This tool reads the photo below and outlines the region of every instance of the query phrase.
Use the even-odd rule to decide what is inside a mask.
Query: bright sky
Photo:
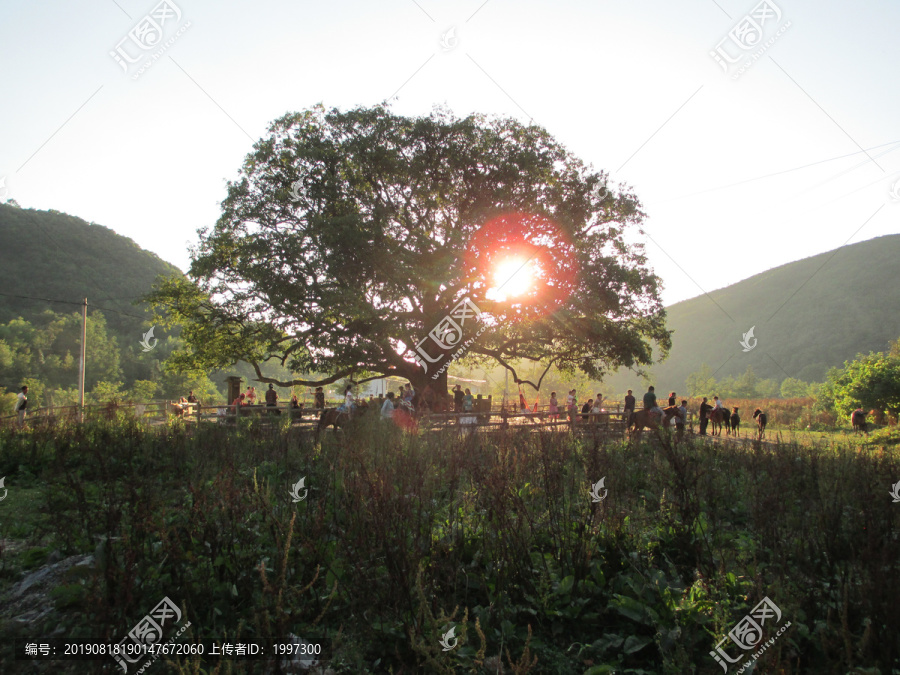
[[[0,70],[4,100],[0,108],[0,199],[13,198],[24,207],[60,210],[109,227],[185,270],[198,229],[215,223],[227,180],[235,178],[244,157],[274,118],[318,103],[345,108],[390,100],[398,114],[423,115],[442,103],[461,116],[474,112],[511,116],[544,126],[585,162],[610,172],[613,183],[632,184],[646,208],[647,254],[664,283],[666,304],[720,288],[767,269],[850,243],[900,231],[900,89],[898,83],[900,3],[889,0],[858,2],[777,0],[759,5],[755,0],[611,0],[542,2],[503,0],[298,1],[175,0],[167,6],[152,0],[95,0],[91,2],[4,0],[0,8]],[[123,61],[159,51],[160,45],[144,51],[128,34],[151,14],[170,45],[145,73],[135,64],[124,70],[110,52]],[[732,65],[727,74],[712,55],[718,45],[722,60],[765,51],[743,74]],[[153,41],[152,27],[135,38]]]

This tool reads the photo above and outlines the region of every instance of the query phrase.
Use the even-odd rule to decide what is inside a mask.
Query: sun
[[[493,284],[488,295],[498,300],[517,297],[525,294],[532,290],[535,278],[535,272],[534,261],[523,257],[508,257],[498,262],[493,269]]]
[[[462,262],[466,277],[483,289],[485,299],[497,302],[495,310],[512,320],[530,320],[548,316],[564,306],[577,286],[579,252],[564,229],[543,216],[520,212],[496,215],[476,229],[468,239]]]

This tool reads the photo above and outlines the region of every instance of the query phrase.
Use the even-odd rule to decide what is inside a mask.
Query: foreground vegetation
[[[758,672],[900,673],[900,508],[887,493],[900,476],[900,461],[890,445],[850,448],[789,445],[738,448],[700,443],[627,445],[559,434],[513,433],[498,437],[410,436],[386,425],[326,436],[321,444],[290,429],[250,424],[150,430],[124,420],[54,430],[0,431],[0,472],[10,493],[0,504],[0,591],[5,597],[24,573],[60,557],[92,552],[94,565],[78,567],[51,592],[55,611],[31,624],[1,610],[0,645],[52,635],[117,641],[166,595],[180,605],[191,625],[183,640],[298,636],[328,645],[327,665],[337,673],[722,673],[709,652],[764,596],[776,603],[791,626],[759,659]],[[0,654],[4,672],[120,672],[113,662],[13,662],[8,651]],[[276,673],[266,661],[180,661],[169,672]],[[605,476],[606,499],[594,503],[588,490]],[[458,645],[445,652],[438,641],[453,625]],[[302,477],[308,495],[294,503],[289,490]]]

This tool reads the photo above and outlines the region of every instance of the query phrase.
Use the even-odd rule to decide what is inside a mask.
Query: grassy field
[[[753,673],[900,673],[900,507],[888,493],[900,477],[900,460],[893,443],[789,442],[760,447],[688,442],[676,446],[648,438],[638,447],[557,433],[509,432],[503,435],[462,438],[451,433],[412,437],[378,421],[316,441],[287,427],[260,425],[147,428],[125,419],[75,428],[0,432],[0,472],[9,495],[0,502],[0,655],[3,673],[122,672],[113,661],[14,662],[9,644],[51,636],[118,641],[165,596],[177,602],[190,626],[179,641],[226,639],[234,642],[295,636],[327,646],[316,673],[723,673],[710,652],[766,596],[782,613],[763,625],[763,641],[746,652],[726,640],[721,648],[733,658],[743,656],[727,672],[737,672],[758,653]],[[280,662],[194,657],[155,663],[154,672],[205,673],[288,672]],[[22,580],[38,571],[58,569],[40,595],[22,591]]]

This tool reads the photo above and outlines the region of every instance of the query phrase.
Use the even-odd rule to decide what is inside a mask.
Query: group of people
[[[681,399],[679,404],[676,393],[672,390],[667,397],[666,407],[674,409],[674,419],[676,431],[679,435],[683,434],[687,418],[687,399]],[[656,395],[654,386],[649,386],[648,391],[644,394],[642,399],[643,409],[654,412],[662,417],[665,413]],[[628,425],[636,408],[636,400],[633,391],[629,389],[625,397],[623,416],[625,421]]]
[[[707,435],[709,423],[714,418],[721,421],[731,432],[737,432],[741,422],[739,407],[734,406],[729,410],[722,399],[715,395],[710,403],[707,397],[703,397],[699,407],[700,435]],[[676,406],[677,397],[675,392],[670,392],[667,401],[668,408],[676,405],[674,419],[677,432],[683,432],[687,417],[687,400],[681,399],[680,404]],[[643,407],[647,410],[652,410],[661,415],[665,412],[658,404],[654,388],[651,385],[643,397]],[[636,401],[630,389],[625,398],[625,420],[629,420],[634,412]],[[762,434],[767,422],[767,415],[758,408],[753,415]],[[716,412],[720,413],[717,417]]]
[[[181,396],[178,401],[172,404],[174,414],[183,416],[189,412],[192,407],[200,408],[200,401],[191,389],[187,397]]]
[[[729,428],[737,430],[740,425],[739,407],[732,407],[730,414],[724,404],[718,396],[714,396],[714,402],[710,404],[707,397],[703,397],[700,407],[700,435],[706,435],[711,413],[718,410],[723,412],[723,419],[727,416]]]
[[[243,406],[247,406],[256,405],[258,398],[255,387],[249,385],[247,391],[239,394],[232,403],[236,410]],[[264,393],[265,406],[275,408],[277,404],[279,398],[278,394],[275,390],[273,384],[268,384],[268,390]],[[303,407],[298,401],[296,395],[293,395],[291,399],[291,406],[295,408]]]
[[[738,407],[733,407],[730,415],[724,403],[718,396],[713,396],[713,403],[709,403],[707,397],[703,397],[699,408],[700,430],[700,435],[706,435],[712,411],[721,410],[724,415],[729,415],[729,420],[731,427],[736,429],[740,425],[739,411]],[[672,391],[668,395],[666,403],[667,407],[675,407],[674,419],[676,431],[683,432],[687,417],[687,399],[682,399],[678,402],[676,392]],[[660,415],[666,414],[657,398],[654,387],[650,385],[642,400],[644,410],[652,410]],[[630,419],[631,415],[635,410],[636,400],[631,389],[627,391],[624,404],[624,413],[626,422]]]
[[[256,405],[258,397],[256,392],[255,387],[249,386],[246,392],[239,394],[232,403],[236,410],[243,406],[249,406]],[[272,408],[276,408],[279,401],[279,396],[273,384],[269,384],[268,389],[264,395],[265,407]],[[322,410],[325,406],[324,392],[322,387],[317,387],[315,391],[314,400],[314,407]],[[290,409],[299,411],[303,409],[304,405],[298,398],[296,393],[292,393],[290,400]]]
[[[397,393],[388,392],[381,408],[381,417],[386,418],[392,418],[396,410],[400,408],[404,409],[409,413],[416,411],[433,410],[437,401],[437,396],[429,384],[420,392],[416,391],[411,383],[407,384],[399,389]],[[458,413],[473,412],[475,404],[475,399],[469,388],[464,389],[458,383],[453,389],[453,410]]]
[[[388,392],[381,408],[381,417],[392,418],[396,410],[402,408],[410,413],[424,409],[432,410],[438,398],[429,383],[421,392],[416,391],[410,382],[395,392]],[[729,428],[737,430],[740,424],[739,407],[732,407],[730,413],[719,396],[714,396],[712,404],[703,396],[699,409],[700,435],[706,435],[711,416],[714,411],[722,411],[724,421]],[[458,384],[452,389],[453,409],[456,413],[474,412],[475,398],[469,389]],[[673,390],[667,397],[667,407],[675,407],[674,423],[677,431],[683,431],[687,418],[687,399],[680,399],[680,405]],[[598,392],[594,398],[589,398],[581,407],[580,412],[583,421],[588,421],[589,415],[603,412],[603,395]],[[25,416],[28,403],[28,386],[22,386],[15,403],[14,409],[20,426],[24,425]],[[238,395],[232,403],[236,411],[241,407],[255,405],[258,399],[255,387],[248,386],[247,391]],[[665,411],[660,406],[654,387],[650,386],[642,399],[643,408],[663,415]],[[564,409],[569,420],[574,422],[579,412],[576,388],[567,393]],[[183,414],[193,407],[200,407],[200,402],[191,389],[187,398],[183,397],[174,405],[175,411]],[[338,409],[343,412],[352,412],[358,406],[350,384],[344,390],[344,401]],[[624,400],[624,420],[628,423],[636,408],[636,398],[629,388]],[[555,390],[550,396],[548,413],[551,420],[558,419],[562,414]],[[272,383],[264,395],[265,407],[276,408],[279,398]],[[325,397],[323,387],[318,386],[314,394],[314,408],[325,410]],[[530,413],[524,395],[520,390],[519,395],[519,408],[521,413]],[[294,393],[290,401],[292,409],[303,409],[303,404]],[[861,408],[853,412],[852,421],[857,426],[856,416],[864,420],[864,414]],[[764,421],[766,414],[758,410],[753,414],[759,423],[760,414]],[[374,396],[369,396],[369,403],[374,402]],[[765,421],[759,425],[764,429]]]

